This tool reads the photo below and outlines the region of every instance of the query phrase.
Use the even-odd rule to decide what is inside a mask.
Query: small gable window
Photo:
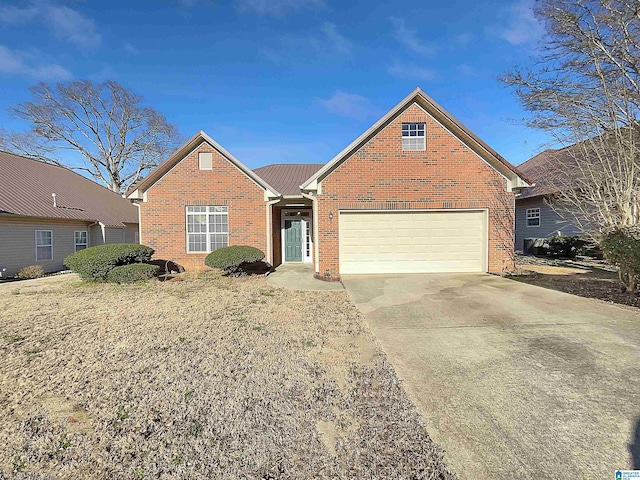
[[[540,226],[540,208],[532,208],[526,210],[526,223],[527,227],[536,227]]]
[[[212,153],[208,152],[202,152],[198,154],[199,164],[199,169],[202,170],[212,170]]]
[[[418,151],[426,149],[425,126],[425,123],[402,123],[402,147],[403,151]]]

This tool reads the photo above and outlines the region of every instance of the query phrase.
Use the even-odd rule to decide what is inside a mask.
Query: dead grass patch
[[[19,295],[7,295],[0,285],[0,339],[0,459],[0,478],[105,478],[230,479],[385,478],[454,478],[442,463],[442,451],[431,441],[414,407],[360,315],[344,292],[297,292],[269,287],[262,278],[238,279],[186,277],[181,282],[157,282],[128,286],[82,284],[70,275],[52,282],[21,284]]]

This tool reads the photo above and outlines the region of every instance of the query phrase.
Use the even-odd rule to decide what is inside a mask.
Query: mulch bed
[[[616,273],[598,270],[594,270],[588,273],[569,275],[550,275],[535,273],[528,275],[517,275],[509,277],[514,280],[589,298],[596,298],[607,302],[625,305],[640,308],[640,296],[638,293],[632,294],[622,292],[622,286]]]

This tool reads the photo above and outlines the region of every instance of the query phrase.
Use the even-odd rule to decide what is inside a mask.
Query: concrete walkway
[[[294,290],[315,291],[333,291],[344,290],[344,286],[339,282],[327,282],[313,278],[313,264],[305,263],[286,263],[277,267],[275,272],[271,273],[267,278],[267,283],[275,287],[280,287]]]
[[[429,434],[446,450],[445,461],[460,479],[614,479],[615,469],[640,469],[640,311],[612,305],[488,275],[474,274],[434,275],[345,276],[342,281],[370,325],[426,422]]]

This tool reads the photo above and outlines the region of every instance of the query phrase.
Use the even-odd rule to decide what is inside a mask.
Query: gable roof
[[[518,200],[535,197],[552,195],[565,186],[569,188],[582,176],[580,163],[597,161],[597,153],[588,153],[592,147],[589,143],[592,139],[557,149],[547,149],[519,165],[518,168],[534,182],[530,187],[524,188],[516,198]],[[614,168],[615,163],[611,166]]]
[[[415,102],[464,143],[504,176],[511,180],[515,187],[524,187],[529,183],[528,179],[511,164],[461,123],[420,89],[416,88],[406,97],[366,131],[338,154],[322,168],[305,181],[301,186],[302,191],[308,189],[314,182],[319,181],[328,175],[347,158],[375,135],[398,115]]]
[[[6,152],[0,151],[0,214],[46,218],[64,219],[99,222],[112,227],[123,227],[125,223],[138,223],[138,212],[136,207],[118,194],[88,179],[69,169]],[[56,193],[56,207],[53,202],[52,193]]]
[[[552,194],[557,190],[551,183],[546,180],[548,171],[557,161],[560,156],[566,156],[566,149],[548,149],[536,155],[518,166],[518,167],[531,181],[535,182],[532,186],[525,188],[517,198],[520,199],[530,198]]]
[[[208,143],[246,175],[271,196],[279,196],[278,191],[272,187],[259,176],[247,167],[239,160],[208,135],[204,131],[200,130],[153,170],[144,179],[133,186],[126,192],[126,196],[130,198],[140,198],[131,196],[137,191],[141,193],[147,190],[183,159],[188,153],[196,148],[203,142]]]
[[[301,195],[300,185],[308,178],[322,168],[325,164],[274,164],[254,169],[254,172],[271,185],[272,185],[283,195]]]

